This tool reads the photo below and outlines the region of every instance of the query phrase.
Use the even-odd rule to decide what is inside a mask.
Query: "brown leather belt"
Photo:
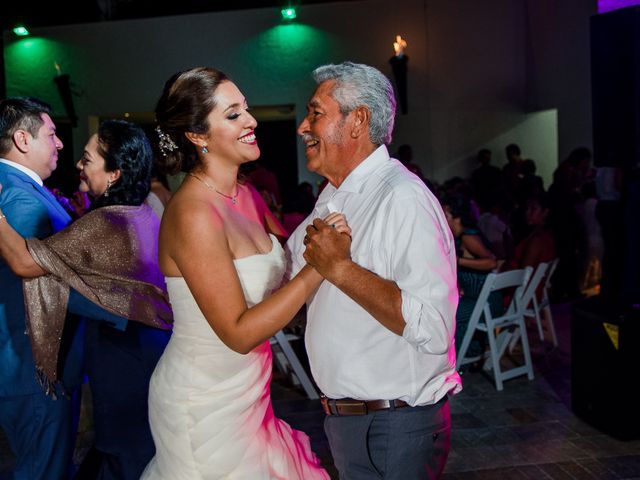
[[[330,399],[321,395],[321,403],[325,412],[327,415],[342,416],[365,415],[371,412],[380,410],[401,408],[409,406],[407,403],[401,400],[375,400],[365,401],[347,398],[339,399]]]

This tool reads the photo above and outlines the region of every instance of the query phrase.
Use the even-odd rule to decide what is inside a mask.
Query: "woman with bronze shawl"
[[[124,318],[118,327],[94,321],[88,322],[85,343],[87,366],[92,393],[95,434],[95,451],[90,455],[93,467],[101,472],[82,472],[92,478],[137,479],[155,451],[147,419],[148,381],[169,339],[172,317],[164,280],[157,261],[159,220],[150,207],[143,203],[149,191],[153,154],[143,129],[127,122],[113,120],[104,122],[97,133],[90,138],[77,165],[80,172],[80,191],[89,193],[92,198],[91,211],[64,230],[43,240],[31,239],[24,240],[5,222],[0,222],[0,252],[15,273],[23,277],[28,331],[38,372],[46,386],[58,381],[57,363],[70,289],[75,290],[108,312]]]

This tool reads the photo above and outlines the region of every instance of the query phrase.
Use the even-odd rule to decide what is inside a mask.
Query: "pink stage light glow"
[[[619,9],[627,7],[636,5],[640,5],[640,0],[598,0],[598,13],[600,14]]]

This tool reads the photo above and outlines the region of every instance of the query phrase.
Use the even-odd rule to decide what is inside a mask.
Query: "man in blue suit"
[[[25,315],[22,279],[14,275],[4,261],[0,258],[0,426],[4,431],[17,460],[14,476],[16,480],[57,480],[68,477],[75,437],[78,411],[73,408],[73,393],[80,384],[82,373],[82,324],[72,320],[66,322],[61,353],[61,378],[67,392],[58,391],[57,399],[47,395],[37,379],[29,338],[25,333]],[[56,168],[59,150],[63,147],[50,116],[51,110],[47,104],[32,98],[14,98],[0,101],[0,183],[2,190],[0,205],[4,214],[0,221],[7,221],[24,237],[44,238],[66,227],[72,220],[42,183]],[[69,311],[119,323],[127,321],[103,311],[72,290],[69,302]]]

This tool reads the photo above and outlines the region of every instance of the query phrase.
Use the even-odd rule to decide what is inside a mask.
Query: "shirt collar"
[[[330,184],[324,189],[321,196],[327,195],[331,195],[335,192],[341,192],[358,193],[361,191],[364,184],[372,172],[389,160],[389,154],[386,145],[381,145],[358,165],[345,179],[337,189]]]
[[[0,157],[0,163],[2,163],[12,167],[22,172],[27,175],[38,184],[43,187],[43,180],[32,170],[25,166],[9,160]]]

